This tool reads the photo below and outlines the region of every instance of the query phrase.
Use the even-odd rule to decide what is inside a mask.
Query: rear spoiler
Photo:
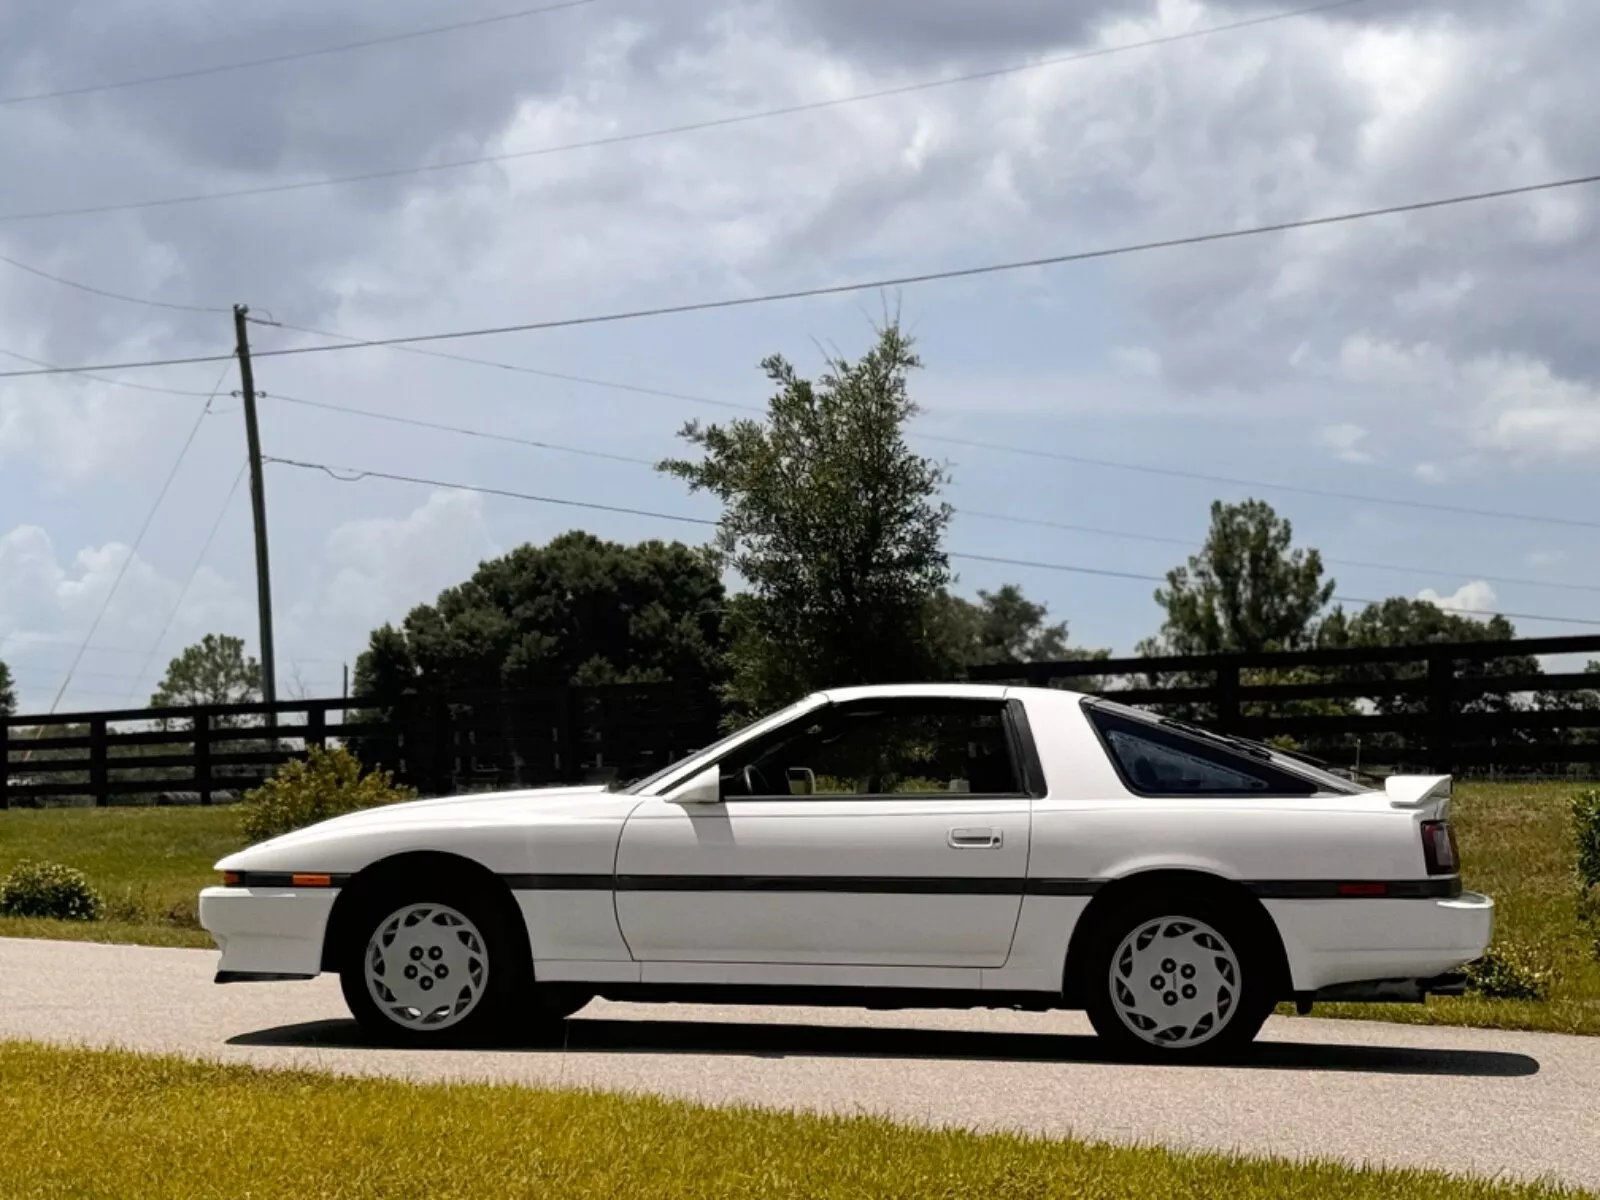
[[[1384,791],[1392,807],[1399,809],[1416,809],[1424,807],[1431,801],[1450,798],[1452,777],[1448,775],[1436,776],[1394,775],[1385,780]]]

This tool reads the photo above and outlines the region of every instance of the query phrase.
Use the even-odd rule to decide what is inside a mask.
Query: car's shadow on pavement
[[[685,1054],[763,1057],[833,1057],[1063,1063],[1106,1063],[1116,1061],[1097,1038],[1085,1035],[921,1029],[892,1027],[672,1020],[623,1020],[582,1017],[565,1022],[561,1038],[496,1047],[498,1053]],[[1229,1068],[1359,1072],[1380,1074],[1497,1077],[1532,1076],[1541,1068],[1531,1056],[1507,1052],[1270,1041],[1260,1041],[1237,1059],[1221,1065]],[[382,1045],[352,1021],[325,1020],[264,1029],[229,1038],[229,1045],[250,1046],[380,1049]]]

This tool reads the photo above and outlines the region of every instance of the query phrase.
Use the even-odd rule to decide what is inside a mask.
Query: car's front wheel
[[[1197,895],[1153,894],[1122,907],[1096,930],[1086,964],[1085,1008],[1098,1035],[1120,1054],[1169,1061],[1216,1058],[1237,1052],[1255,1037],[1275,1003],[1270,958],[1252,921],[1235,906]]]
[[[573,1010],[550,1012],[547,998],[533,988],[532,961],[503,908],[474,888],[442,886],[387,888],[363,898],[344,948],[340,970],[342,992],[353,1015],[371,1035],[386,1043],[415,1046],[487,1043],[521,1032],[537,1035],[541,1025]]]

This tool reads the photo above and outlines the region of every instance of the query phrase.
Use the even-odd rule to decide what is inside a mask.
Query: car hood
[[[337,816],[256,844],[218,861],[216,870],[273,870],[286,852],[350,844],[354,841],[388,841],[393,837],[408,838],[433,828],[459,830],[488,826],[504,827],[623,815],[638,803],[636,797],[608,791],[603,785],[543,788],[419,800],[365,809]]]

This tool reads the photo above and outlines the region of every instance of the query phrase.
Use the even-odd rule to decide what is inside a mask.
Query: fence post
[[[1453,749],[1454,661],[1446,651],[1432,650],[1427,659],[1428,690],[1427,695],[1429,736],[1427,743],[1429,770],[1438,773],[1449,773],[1452,767]]]
[[[108,798],[109,781],[108,776],[108,736],[107,719],[103,716],[93,716],[89,723],[89,761],[90,787],[95,806],[103,806]]]
[[[0,811],[9,810],[10,773],[9,742],[10,722],[5,716],[0,715]]]
[[[304,740],[308,749],[314,747],[320,750],[326,748],[326,710],[321,708],[307,709],[307,724],[308,730]]]
[[[1229,663],[1216,667],[1214,698],[1218,731],[1225,733],[1236,733],[1239,725],[1240,711],[1239,699],[1240,669],[1236,664]]]
[[[199,801],[202,806],[210,806],[212,802],[211,727],[209,712],[197,711],[192,720],[194,771],[199,794]]]

